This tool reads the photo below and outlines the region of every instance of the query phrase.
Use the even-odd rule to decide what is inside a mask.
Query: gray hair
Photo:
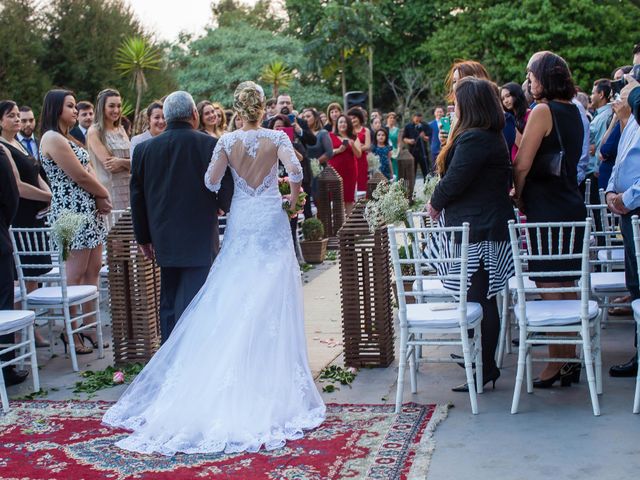
[[[182,91],[175,91],[166,97],[163,104],[163,111],[166,122],[168,123],[172,121],[187,121],[191,119],[196,106],[192,97],[188,92]]]

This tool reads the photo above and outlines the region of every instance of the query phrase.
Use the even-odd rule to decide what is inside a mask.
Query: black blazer
[[[86,140],[85,136],[82,131],[78,125],[75,125],[68,133],[84,145],[86,144]]]
[[[194,129],[187,122],[170,122],[163,133],[136,146],[132,160],[130,187],[130,199],[135,237],[139,244],[153,243],[158,265],[162,267],[198,267],[211,265],[219,248],[218,223],[217,212],[219,208],[228,213],[233,192],[233,180],[228,169],[222,181],[222,187],[217,195],[205,187],[204,179],[217,139]]]
[[[446,159],[446,169],[431,198],[431,205],[438,210],[445,210],[445,226],[458,226],[467,221],[470,225],[470,242],[491,241],[504,241],[509,239],[507,221],[514,218],[513,207],[509,196],[512,180],[512,170],[509,152],[502,132],[491,132],[487,130],[475,129],[463,133],[457,138]]]
[[[19,198],[19,194],[17,185],[10,162],[4,151],[4,149],[0,148],[0,255],[6,255],[11,254],[13,250],[9,232],[9,228],[18,210]]]

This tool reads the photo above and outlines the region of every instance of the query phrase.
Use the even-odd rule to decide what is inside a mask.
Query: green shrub
[[[310,241],[317,241],[321,240],[324,236],[324,227],[321,221],[316,218],[309,218],[304,221],[302,225],[302,233],[305,240]]]

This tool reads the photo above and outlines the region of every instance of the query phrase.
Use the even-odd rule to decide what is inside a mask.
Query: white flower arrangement
[[[424,184],[423,192],[425,197],[425,203],[429,201],[432,196],[434,192],[436,187],[440,180],[440,176],[436,174],[429,174],[426,178]]]
[[[52,234],[55,242],[61,250],[62,258],[65,262],[67,260],[69,253],[71,244],[76,235],[85,223],[86,219],[82,214],[76,213],[69,210],[63,210],[52,226]]]
[[[367,153],[367,158],[368,170],[371,172],[375,172],[379,170],[380,166],[380,160],[377,154],[370,152]]]
[[[310,163],[312,175],[314,178],[318,176],[321,172],[322,171],[319,160],[315,158],[310,158]]]
[[[394,223],[406,220],[406,213],[409,208],[409,202],[406,197],[406,191],[404,185],[400,182],[396,182],[390,183],[386,181],[381,181],[372,194],[372,199],[367,202],[364,213],[364,217],[369,225],[370,231],[374,232],[376,228],[384,224]]]

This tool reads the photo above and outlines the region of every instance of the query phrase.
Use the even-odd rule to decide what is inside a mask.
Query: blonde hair
[[[251,123],[255,123],[261,120],[265,110],[265,98],[263,89],[257,84],[251,81],[246,81],[239,84],[234,93],[233,110],[245,121]]]
[[[94,121],[94,125],[97,131],[100,141],[111,154],[112,153],[107,144],[105,136],[106,125],[104,117],[106,104],[108,98],[116,96],[122,98],[118,90],[110,88],[100,91],[97,97]],[[117,129],[119,129],[121,125],[121,117],[112,125]]]
[[[227,125],[226,115],[224,111],[224,107],[219,103],[214,102],[210,105],[212,105],[214,109],[218,114],[220,118],[220,124],[216,128],[216,133],[219,137],[226,131]]]

